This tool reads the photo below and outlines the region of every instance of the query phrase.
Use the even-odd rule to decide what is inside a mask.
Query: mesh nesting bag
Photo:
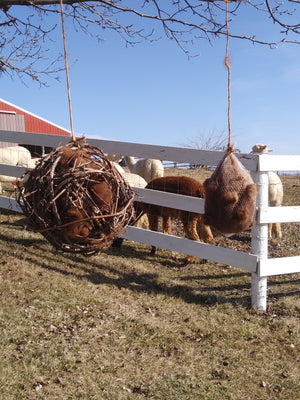
[[[258,186],[255,185],[250,174],[240,162],[234,154],[228,152],[220,162],[211,177],[204,182],[205,192],[205,223],[215,228],[219,231],[225,234],[239,233],[251,227],[255,224],[254,218],[256,199],[258,192]]]
[[[126,231],[127,226],[134,223],[135,218],[134,205],[134,192],[100,149],[89,145],[82,139],[57,148],[40,160],[35,169],[27,172],[22,181],[18,182],[17,189],[17,200],[33,229],[41,234],[56,248],[63,251],[88,255],[92,254],[109,247],[115,238]]]

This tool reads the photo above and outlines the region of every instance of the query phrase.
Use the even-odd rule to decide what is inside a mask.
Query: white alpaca
[[[281,206],[283,201],[283,186],[279,176],[275,173],[270,171],[268,172],[269,188],[269,206]],[[268,229],[269,237],[282,238],[281,226],[280,223],[270,223]],[[252,147],[252,153],[257,154],[266,154],[274,150],[269,148],[264,144],[257,144]]]
[[[135,187],[144,188],[147,184],[146,180],[139,175],[137,174],[126,172],[125,172],[122,174],[125,180],[131,187]]]
[[[111,153],[107,154],[107,156],[109,160],[114,162],[118,164],[119,164],[123,157],[122,156],[117,154],[116,154]]]
[[[13,165],[17,165],[27,167],[31,159],[31,155],[28,149],[25,148],[21,146],[12,146],[8,147],[0,148],[0,163],[4,164]]]
[[[118,163],[111,161],[111,163],[119,173],[123,175],[125,172],[124,170]]]
[[[147,182],[140,176],[136,174],[125,172],[124,172],[123,176],[126,182],[132,187],[137,187],[144,188],[147,184]],[[144,229],[149,229],[149,223],[148,218],[146,214],[144,214],[137,222],[135,225],[136,227]]]
[[[147,183],[144,178],[143,178],[139,175],[128,172],[125,172],[123,168],[118,164],[115,162],[111,162],[116,169],[118,170],[130,187],[135,187],[144,188],[147,184]],[[136,227],[145,229],[149,229],[149,223],[148,218],[146,214],[144,214],[137,222],[135,225]]]
[[[36,164],[39,159],[32,159],[29,150],[21,146],[11,146],[9,147],[0,148],[0,164],[5,164],[17,166],[22,166],[31,169],[35,168]],[[12,176],[0,175],[0,182],[9,182],[14,183],[17,178]],[[2,184],[0,191],[2,194]]]
[[[125,158],[127,165],[131,173],[137,174],[144,178],[146,182],[148,182],[153,179],[155,178],[164,176],[164,168],[162,163],[160,160],[152,159],[141,159],[137,161],[136,161],[134,157],[130,156],[126,156],[123,158]]]

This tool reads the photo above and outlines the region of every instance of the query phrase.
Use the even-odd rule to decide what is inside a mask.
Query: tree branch
[[[96,1],[88,0],[83,2],[72,0],[64,0],[64,9],[65,19],[73,20],[74,28],[92,36],[101,41],[108,32],[113,31],[119,35],[126,44],[132,46],[143,40],[152,41],[160,39],[163,34],[178,45],[181,50],[189,57],[195,55],[194,44],[200,40],[206,40],[212,44],[214,40],[227,34],[225,24],[224,1],[206,0],[166,0],[162,1],[154,0],[104,0]],[[47,76],[58,73],[63,67],[59,53],[54,61],[47,61],[47,54],[52,45],[52,34],[57,28],[56,22],[49,28],[49,16],[60,13],[59,4],[60,0],[38,0],[34,1],[8,0],[0,0],[0,11],[1,17],[0,28],[0,73],[7,73],[30,77],[42,84]],[[299,44],[300,23],[294,23],[300,0],[290,0],[290,4],[280,3],[275,0],[232,0],[229,4],[230,19],[234,20],[244,8],[251,7],[259,14],[266,16],[266,27],[270,20],[278,27],[277,37],[270,41],[258,36],[255,31],[255,25],[252,33],[248,34],[242,31],[231,31],[229,35],[233,38],[249,41],[254,44],[258,44],[275,47],[282,43],[292,43]],[[22,6],[22,13],[17,12]]]

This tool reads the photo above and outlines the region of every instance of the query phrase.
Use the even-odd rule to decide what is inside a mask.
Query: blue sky
[[[227,135],[227,72],[224,65],[225,41],[221,39],[214,42],[213,46],[202,40],[195,45],[195,52],[201,55],[189,60],[174,43],[164,38],[151,44],[143,42],[132,48],[126,48],[124,43],[118,36],[111,33],[100,43],[82,34],[75,34],[67,24],[66,29],[68,51],[70,55],[70,82],[75,134],[123,141],[175,146],[188,145],[202,137]],[[252,45],[245,41],[230,40],[232,102],[231,113],[233,141],[242,152],[249,152],[254,143],[266,143],[274,150],[274,154],[300,154],[300,45],[284,45],[275,50],[259,45]],[[26,87],[17,77],[13,79],[2,75],[0,97],[65,128],[70,128],[65,75],[61,73],[61,82],[49,80],[49,87],[40,87],[29,80]],[[236,22],[237,26],[249,27],[256,23],[258,32],[265,30],[271,34],[273,29],[272,24],[266,26],[251,13],[245,13]],[[58,41],[52,45],[63,50],[60,30],[57,34]]]

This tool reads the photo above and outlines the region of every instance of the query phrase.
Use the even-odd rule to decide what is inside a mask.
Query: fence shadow
[[[41,237],[30,238],[12,237],[8,234],[0,234],[0,241],[4,242],[2,253],[10,255],[10,249],[7,242],[21,247],[25,250],[14,252],[14,257],[18,257],[20,260],[30,262],[41,268],[59,273],[63,275],[87,280],[95,285],[113,285],[118,288],[125,288],[135,292],[153,294],[162,294],[176,298],[180,298],[187,303],[210,305],[229,303],[233,305],[241,305],[246,308],[251,308],[250,295],[251,289],[250,274],[239,270],[224,274],[220,273],[214,274],[210,273],[186,275],[182,276],[183,269],[179,267],[179,262],[168,259],[167,268],[176,268],[180,271],[174,280],[166,280],[166,266],[155,256],[150,256],[146,248],[134,248],[125,245],[121,250],[111,248],[105,252],[105,255],[115,257],[116,266],[108,265],[103,258],[99,260],[95,257],[87,258],[81,255],[51,251],[47,241]],[[164,266],[164,272],[141,273],[137,270],[129,272],[120,267],[123,259],[127,257],[150,261],[155,260],[156,264]],[[270,293],[269,297],[275,298],[298,295],[300,290],[287,290],[280,293]],[[285,278],[284,283],[295,285],[299,284],[300,280],[290,279]],[[270,281],[269,285],[274,286],[282,284],[282,282]],[[197,281],[205,282],[205,286],[194,286]],[[42,253],[36,250],[42,246]],[[220,268],[217,264],[214,268]]]

